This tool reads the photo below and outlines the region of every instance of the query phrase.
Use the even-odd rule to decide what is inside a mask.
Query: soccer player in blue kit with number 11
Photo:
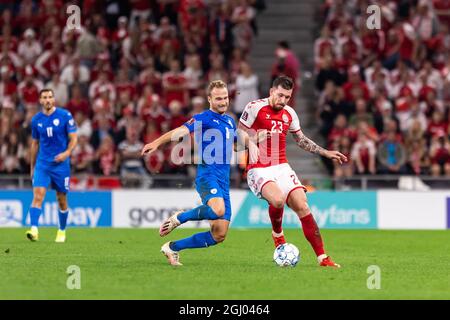
[[[60,243],[65,242],[66,238],[65,231],[68,213],[67,192],[69,191],[70,175],[70,156],[77,143],[77,130],[75,122],[70,112],[64,109],[55,107],[54,92],[50,89],[42,89],[39,94],[39,101],[42,107],[42,111],[37,113],[32,119],[31,124],[32,131],[31,160],[31,172],[33,191],[33,200],[29,211],[31,223],[31,229],[26,232],[27,238],[32,241],[37,241],[39,237],[38,232],[38,223],[42,209],[42,205],[47,189],[50,185],[56,190],[59,207],[59,227],[55,241]]]

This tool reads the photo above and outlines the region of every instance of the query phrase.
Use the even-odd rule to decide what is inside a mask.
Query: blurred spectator
[[[426,144],[424,139],[412,139],[407,141],[406,146],[408,156],[407,160],[407,164],[411,172],[416,175],[424,174],[428,174],[429,169],[430,167],[430,163],[426,148]]]
[[[234,41],[234,46],[244,51],[242,52],[249,53],[253,36],[253,30],[251,25],[256,13],[254,9],[248,4],[248,0],[239,0],[239,5],[235,7],[232,13],[231,20],[234,25],[233,31]]]
[[[89,138],[91,138],[92,134],[92,124],[90,118],[88,118],[86,114],[81,111],[76,111],[72,114],[77,125],[77,131],[78,135],[83,135]]]
[[[188,89],[187,80],[185,76],[180,71],[180,65],[179,61],[174,59],[170,64],[170,71],[163,74],[162,82],[163,86],[164,98],[166,105],[170,105],[171,102],[175,100],[179,101],[183,106],[187,106],[189,99],[189,93]]]
[[[375,125],[374,124],[373,114],[367,111],[367,104],[365,100],[360,98],[356,101],[355,106],[356,104],[356,113],[351,116],[349,120],[349,125],[354,127],[358,127],[359,122],[363,121],[367,123],[371,126]]]
[[[68,87],[66,83],[61,81],[60,77],[58,73],[54,73],[51,81],[45,84],[45,88],[49,88],[53,90],[54,94],[55,100],[56,105],[61,106],[66,106],[68,102]]]
[[[0,155],[3,171],[8,174],[17,174],[23,171],[21,164],[24,156],[24,149],[23,144],[19,142],[17,133],[13,131],[9,133],[5,140],[2,144],[0,150]]]
[[[102,115],[103,116],[98,117],[98,127],[93,131],[90,142],[94,149],[98,149],[103,140],[106,136],[114,137],[115,135],[113,130],[111,126],[111,122],[109,120],[106,116]]]
[[[96,151],[94,157],[94,164],[95,172],[102,174],[102,175],[107,176],[117,173],[119,165],[120,159],[116,152],[116,147],[114,141],[112,137],[107,134],[103,139],[99,147]]]
[[[200,96],[193,97],[191,101],[192,109],[189,115],[191,117],[197,114],[204,112],[207,107],[206,102],[204,98]]]
[[[39,100],[39,93],[42,88],[43,90],[43,83],[38,79],[34,78],[34,69],[29,65],[25,67],[25,71],[24,80],[20,82],[17,88],[19,97],[23,104],[27,108],[37,108]]]
[[[325,90],[323,90],[319,98],[319,107],[317,111],[317,115],[322,121],[322,127],[320,133],[326,138],[333,126],[334,122],[339,113],[348,116],[351,114],[351,110],[346,106],[348,106],[343,100],[344,95],[342,89],[338,87],[330,80],[325,84]]]
[[[203,72],[201,63],[199,55],[193,55],[186,59],[186,67],[183,73],[186,79],[187,83],[187,87],[189,91],[189,96],[192,97],[200,93],[200,92],[204,87],[204,83]]]
[[[387,134],[386,139],[379,144],[377,152],[379,163],[380,161],[379,173],[384,174],[403,174],[407,173],[405,165],[407,158],[406,150],[402,142],[397,139],[395,132],[389,131]]]
[[[440,135],[432,138],[430,149],[431,169],[431,175],[436,176],[444,175],[450,177],[450,142],[448,138],[444,135]]]
[[[365,132],[360,131],[357,141],[354,144],[351,151],[351,159],[355,165],[356,173],[361,174],[376,174],[376,147],[373,141],[369,138]]]
[[[217,43],[224,55],[227,60],[230,55],[233,47],[233,25],[231,21],[230,12],[230,3],[223,1],[225,2],[220,3],[220,8],[215,18],[212,22],[212,31],[211,33],[213,38],[212,42]]]
[[[71,158],[71,164],[75,173],[90,173],[92,169],[92,163],[94,155],[94,150],[89,143],[89,136],[82,134],[78,134],[79,139],[77,145],[73,151]]]
[[[86,87],[90,79],[89,69],[85,66],[80,63],[80,56],[73,56],[71,62],[71,63],[63,68],[61,75],[61,81],[65,82],[69,86],[76,84]]]
[[[14,101],[16,100],[17,90],[17,86],[16,82],[12,79],[12,73],[9,67],[5,65],[4,65],[0,67],[0,100],[3,101],[6,99],[10,99],[10,100]]]
[[[52,43],[52,47],[41,54],[36,61],[35,66],[39,74],[45,81],[49,81],[54,73],[59,73],[64,65],[65,59],[64,55],[61,51],[61,46],[60,42]]]
[[[343,88],[345,96],[346,101],[353,102],[358,98],[362,98],[366,101],[368,101],[370,96],[368,88],[365,82],[361,78],[360,71],[359,67],[355,65],[350,68],[349,73],[349,80],[343,84]]]
[[[183,108],[182,104],[178,101],[177,100],[173,100],[169,105],[170,116],[169,123],[169,130],[172,130],[179,127],[189,120],[183,113]]]
[[[434,111],[434,112],[430,121],[428,125],[427,132],[428,136],[432,138],[437,136],[441,136],[446,134],[448,124],[445,121],[443,114],[439,111]]]
[[[235,85],[236,87],[236,97],[234,101],[234,106],[233,110],[237,115],[238,119],[247,104],[251,101],[257,100],[259,98],[258,85],[258,78],[256,74],[254,74],[249,64],[245,62],[241,62],[241,73],[237,76]]]
[[[351,177],[354,172],[353,164],[354,165],[352,153],[352,146],[350,138],[346,136],[341,136],[339,140],[336,141],[333,150],[337,150],[346,156],[348,160],[347,162],[340,165],[337,163],[333,162],[334,168],[334,177],[336,178],[347,177]]]
[[[18,50],[19,57],[20,56],[25,64],[33,65],[38,57],[42,52],[42,47],[40,43],[36,40],[35,36],[36,34],[34,30],[30,28],[25,31],[23,35],[24,39],[19,43]]]
[[[81,87],[78,85],[74,85],[71,89],[71,98],[69,102],[67,103],[66,108],[74,115],[78,112],[79,112],[83,113],[85,117],[90,117],[92,113],[87,99],[83,98],[83,93],[82,95]]]
[[[288,103],[290,106],[295,108],[296,91],[300,88],[298,88],[299,83],[298,78],[298,71],[299,65],[298,61],[293,53],[289,49],[289,44],[283,40],[275,52],[276,59],[272,66],[271,73],[271,77],[272,81],[276,78],[283,75],[287,76],[294,80],[295,85],[293,91],[292,96]]]
[[[148,188],[151,183],[150,179],[143,165],[141,154],[141,151],[144,146],[142,142],[138,140],[138,132],[133,128],[128,128],[126,134],[126,139],[119,144],[118,148],[121,159],[121,165],[120,174],[124,185],[127,186],[132,185],[137,186],[139,185],[143,188]]]

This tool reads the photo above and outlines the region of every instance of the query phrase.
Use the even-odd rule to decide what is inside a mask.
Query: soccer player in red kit
[[[341,164],[347,161],[346,156],[337,151],[327,150],[319,146],[304,135],[300,127],[299,119],[296,113],[290,106],[286,105],[292,94],[294,83],[289,77],[282,76],[274,79],[269,97],[248,103],[240,119],[239,128],[254,136],[257,132],[259,137],[262,129],[267,131],[267,138],[263,141],[250,147],[249,162],[247,166],[248,173],[247,178],[249,187],[255,195],[266,200],[269,204],[269,213],[272,224],[272,234],[276,247],[286,242],[284,236],[282,228],[282,220],[284,205],[287,204],[298,216],[301,222],[304,235],[311,245],[317,256],[320,266],[341,267],[332,261],[325,252],[322,238],[318,227],[308,205],[304,187],[288,163],[286,157],[286,137],[288,133],[292,134],[298,146],[307,151],[329,158]]]

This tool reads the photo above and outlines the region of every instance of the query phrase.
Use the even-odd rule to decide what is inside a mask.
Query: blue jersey
[[[200,114],[194,115],[193,118],[184,124],[188,128],[191,133],[194,132],[194,137],[195,141],[198,146],[198,156],[200,160],[198,167],[197,178],[204,176],[211,175],[229,183],[230,165],[233,148],[233,143],[237,141],[236,134],[236,125],[234,119],[225,114],[221,114],[208,110]]]
[[[37,113],[32,119],[31,125],[32,131],[32,138],[39,141],[39,149],[36,162],[36,165],[53,165],[57,163],[54,160],[55,156],[67,150],[69,139],[68,133],[76,133],[77,129],[75,122],[70,112],[61,108],[57,108],[51,115],[46,115],[41,112]],[[68,164],[70,160],[68,158],[63,162]]]

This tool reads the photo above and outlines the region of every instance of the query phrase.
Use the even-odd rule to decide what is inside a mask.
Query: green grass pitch
[[[335,261],[342,265],[341,269],[320,268],[310,247],[300,230],[284,230],[288,241],[297,245],[301,253],[301,260],[295,268],[282,268],[275,266],[272,260],[273,246],[269,229],[237,230],[231,229],[225,242],[215,247],[204,249],[186,250],[181,253],[181,260],[184,266],[177,268],[168,265],[165,258],[159,251],[161,245],[166,239],[160,238],[156,229],[68,229],[66,244],[54,244],[56,229],[40,228],[40,242],[32,243],[25,238],[25,229],[0,229],[0,299],[214,299],[412,299],[450,299],[450,231],[435,231],[323,230],[322,234],[328,251]],[[72,265],[79,266],[81,274],[81,290],[68,290],[66,284],[68,277],[67,268]],[[367,269],[372,265],[377,265],[381,272],[381,288],[369,290],[366,282],[371,275]],[[187,236],[198,230],[188,229],[177,229],[166,238],[172,240]]]

